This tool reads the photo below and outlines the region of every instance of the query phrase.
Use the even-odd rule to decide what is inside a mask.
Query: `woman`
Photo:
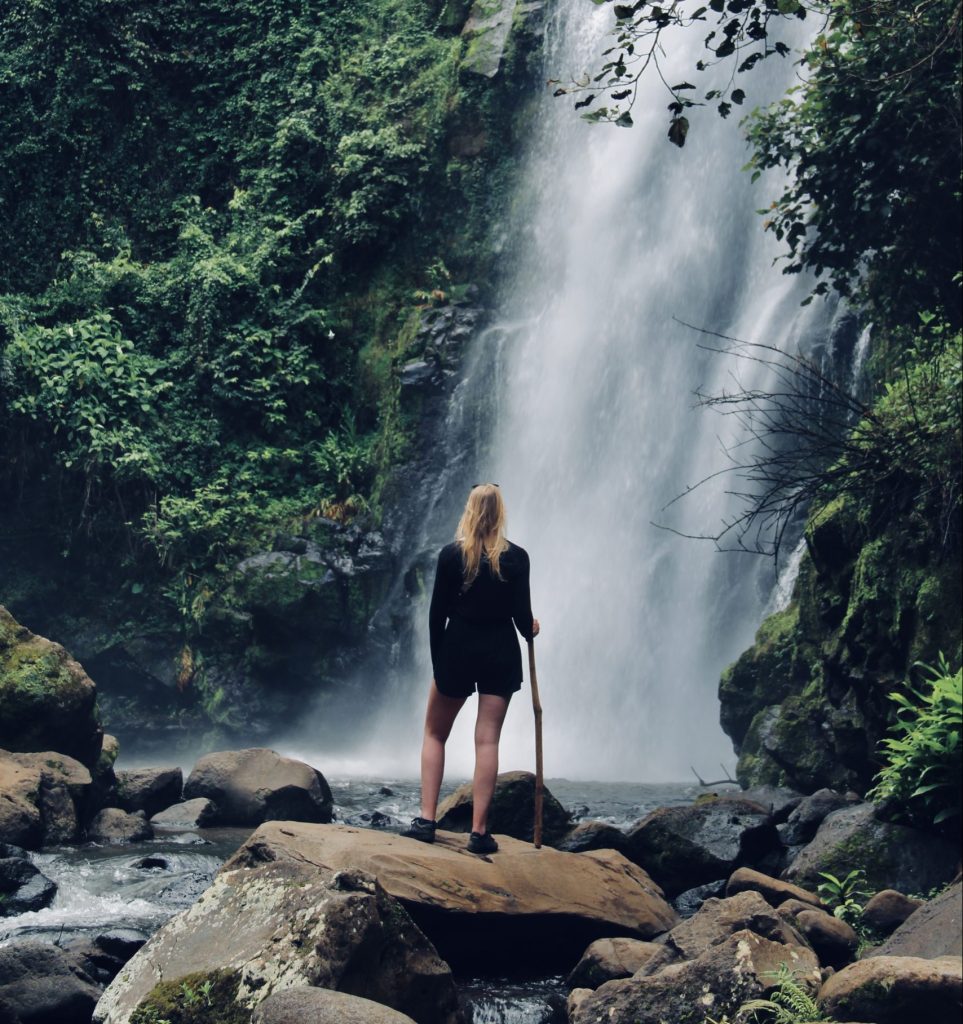
[[[473,779],[473,822],[467,850],[482,854],[495,852],[499,847],[487,829],[487,817],[498,769],[498,741],[511,696],[520,689],[523,677],[521,654],[515,628],[529,641],[539,632],[539,622],[533,619],[530,602],[528,554],[505,538],[505,509],[497,484],[481,484],[472,488],[456,532],[456,540],[440,551],[429,615],[429,627],[433,677],[428,703],[421,760],[422,799],[420,815],[403,834],[428,843],[435,841],[435,814],[444,769],[445,745],[457,714],[477,686],[479,700],[475,731],[475,769]]]

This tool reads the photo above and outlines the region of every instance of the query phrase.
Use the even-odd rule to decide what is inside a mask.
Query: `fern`
[[[800,984],[796,976],[785,964],[781,964],[779,970],[768,975],[776,979],[777,985],[770,999],[753,999],[740,1006],[732,1024],[834,1024],[831,1018],[825,1017],[814,1000]]]

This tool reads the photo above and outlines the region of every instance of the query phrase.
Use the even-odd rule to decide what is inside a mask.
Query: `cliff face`
[[[917,516],[887,516],[887,526],[877,530],[857,500],[840,498],[813,511],[806,528],[807,546],[790,607],[767,618],[758,631],[755,644],[724,672],[720,685],[721,722],[739,754],[738,777],[743,784],[787,784],[808,792],[824,786],[865,791],[878,768],[875,752],[892,714],[887,694],[904,686],[915,662],[933,663],[941,651],[958,664],[961,640],[959,559],[943,546],[935,524]]]

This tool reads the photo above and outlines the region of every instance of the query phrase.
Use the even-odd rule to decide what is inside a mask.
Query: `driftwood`
[[[738,781],[732,778],[730,774],[724,765],[720,765],[726,777],[724,779],[712,781],[705,781],[698,773],[692,765],[690,768],[697,779],[701,787],[709,787],[726,784],[740,785]]]

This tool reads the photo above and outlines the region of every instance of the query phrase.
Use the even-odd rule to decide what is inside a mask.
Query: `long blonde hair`
[[[493,484],[481,484],[472,487],[454,537],[462,552],[464,579],[463,590],[468,590],[477,576],[483,554],[487,556],[492,572],[500,580],[500,557],[508,548],[508,542],[504,535],[506,519],[505,507],[498,486]]]

